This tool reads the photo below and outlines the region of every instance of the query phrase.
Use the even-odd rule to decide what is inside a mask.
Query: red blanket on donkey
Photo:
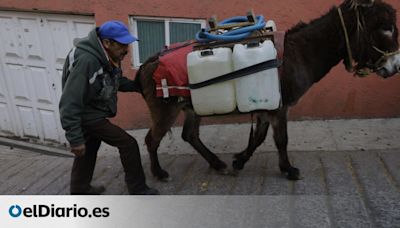
[[[180,43],[169,46],[167,50],[163,51],[159,59],[159,63],[158,67],[154,73],[153,78],[156,84],[156,96],[166,98],[170,96],[190,96],[190,91],[188,85],[187,56],[192,50],[195,43],[191,42],[189,43]]]

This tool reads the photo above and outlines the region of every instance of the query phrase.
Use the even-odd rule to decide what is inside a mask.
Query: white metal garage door
[[[93,17],[85,16],[74,16],[51,14],[45,14],[5,11],[0,11],[0,136],[12,136],[23,138],[42,143],[66,143],[65,137],[59,121],[58,102],[61,95],[61,76],[64,60],[73,43],[74,38],[86,36],[95,25]]]

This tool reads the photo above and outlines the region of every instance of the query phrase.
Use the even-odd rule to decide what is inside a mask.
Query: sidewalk
[[[251,209],[255,223],[263,219],[260,211],[276,209],[280,211],[273,220],[263,221],[264,227],[397,227],[400,222],[400,118],[386,119],[310,121],[289,122],[289,136],[289,155],[294,165],[301,170],[303,179],[295,182],[286,180],[279,171],[277,153],[273,142],[271,129],[265,142],[258,148],[253,156],[238,176],[228,175],[219,175],[209,168],[207,163],[186,143],[180,138],[181,128],[173,128],[171,135],[165,137],[159,150],[161,164],[170,174],[172,180],[167,183],[156,181],[149,172],[149,160],[144,145],[144,137],[148,130],[129,131],[139,142],[143,154],[142,159],[149,185],[158,188],[163,194],[186,195],[255,195],[263,197],[259,203],[268,199],[271,205],[256,205],[257,211]],[[58,153],[53,155],[0,146],[0,194],[68,194],[69,174],[73,159],[69,156],[62,156]],[[231,170],[232,154],[244,149],[247,144],[250,124],[224,125],[201,126],[201,137],[206,145],[226,162]],[[103,144],[99,153],[93,182],[105,184],[107,188],[106,194],[128,194],[124,182],[124,175],[118,154],[115,149]]]
[[[288,151],[350,151],[400,149],[400,118],[393,118],[391,119],[365,119],[314,121],[294,121],[288,123],[288,134],[289,138]],[[250,124],[232,124],[228,125],[217,125],[201,126],[200,131],[200,137],[206,146],[216,153],[235,153],[243,150],[247,145],[250,129]],[[181,139],[182,127],[172,128],[172,134],[167,134],[164,138],[160,146],[159,153],[178,154],[196,154],[195,150]],[[272,128],[270,127],[265,141],[256,151],[261,152],[277,151],[272,138]],[[147,133],[148,129],[129,131],[129,133],[135,137],[139,143],[141,152],[145,154],[147,150],[144,144],[144,138]],[[104,147],[108,150],[110,148]]]

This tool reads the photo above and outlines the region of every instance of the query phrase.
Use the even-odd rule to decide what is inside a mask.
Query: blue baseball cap
[[[129,44],[133,42],[138,40],[135,36],[131,35],[127,27],[124,23],[121,22],[116,20],[111,20],[113,21],[108,21],[104,23],[100,26],[98,31],[99,33],[99,37],[102,39],[111,39],[123,44]]]

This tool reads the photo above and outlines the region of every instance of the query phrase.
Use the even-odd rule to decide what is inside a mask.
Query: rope
[[[210,33],[210,29],[207,30],[203,29],[196,34],[196,39],[198,42],[207,43],[213,41],[221,40],[224,41],[235,41],[243,39],[250,35],[253,31],[259,30],[264,28],[266,23],[263,16],[261,15],[260,15],[256,17],[257,23],[253,25],[243,27],[219,34],[212,34]],[[243,22],[247,22],[248,18],[244,16],[236,16],[238,17],[234,17],[226,19],[217,24],[219,25],[217,26],[221,26],[234,23]]]
[[[376,62],[373,67],[378,68],[381,62],[389,57],[396,55],[400,53],[400,50],[392,52],[386,52],[381,50],[375,46],[372,46],[376,51],[382,54],[382,55]]]
[[[338,13],[340,18],[344,33],[345,37],[346,46],[347,52],[349,58],[348,60],[348,64],[346,64],[346,70],[350,72],[354,72],[353,61],[352,51],[351,51],[349,38],[346,26],[345,25],[345,24],[341,8],[339,6],[338,11]]]

